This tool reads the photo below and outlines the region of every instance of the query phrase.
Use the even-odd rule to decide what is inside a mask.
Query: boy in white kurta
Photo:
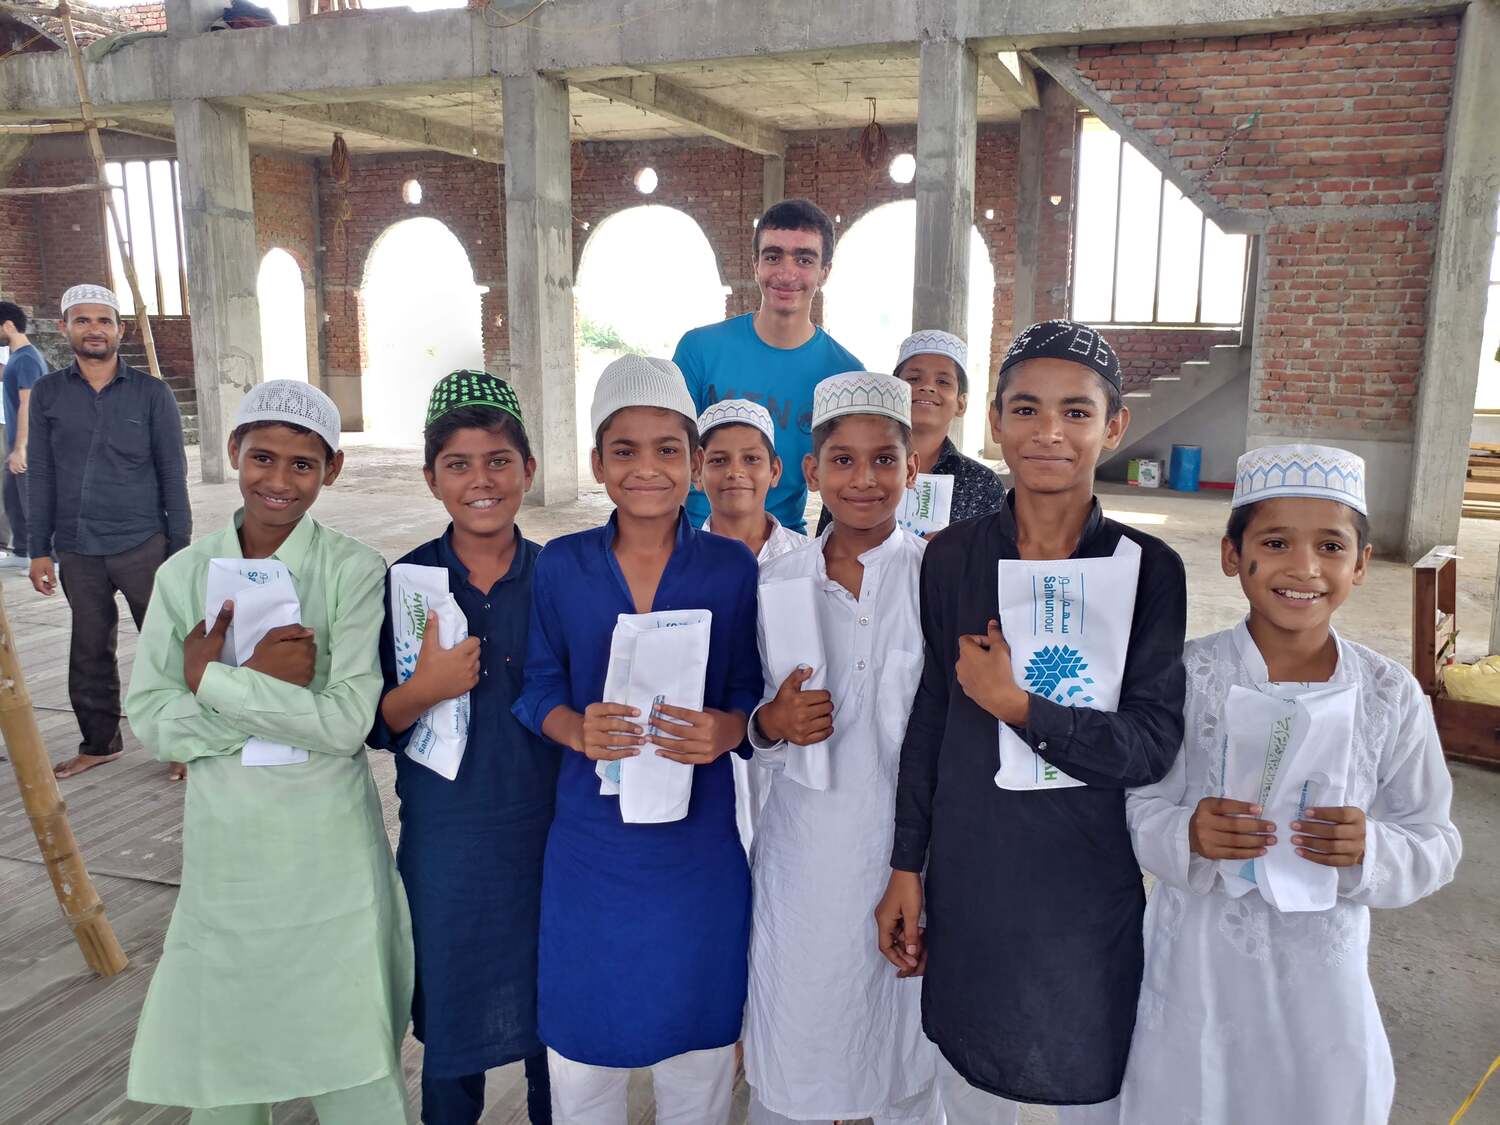
[[[759,762],[772,771],[771,789],[758,824],[752,867],[754,897],[745,1051],[752,1125],[873,1117],[877,1125],[925,1125],[942,1120],[935,1093],[936,1051],[920,1030],[920,979],[896,976],[871,940],[872,914],[888,879],[901,740],[923,663],[917,585],[925,542],[896,526],[895,513],[916,472],[909,427],[910,387],[888,374],[852,373],[822,381],[815,390],[814,452],[804,463],[810,486],[818,490],[834,521],[816,541],[763,567],[762,585],[796,579],[811,581],[827,691],[802,691],[810,669],[794,671],[781,683],[770,683],[767,632],[790,623],[761,618],[761,651],[772,696],[756,711],[750,735]],[[786,768],[790,760],[827,741],[827,788],[809,788],[807,770]]]
[[[1449,816],[1451,786],[1428,702],[1406,668],[1333,632],[1331,614],[1363,577],[1369,553],[1362,459],[1341,450],[1302,445],[1264,448],[1242,456],[1223,554],[1225,574],[1239,577],[1251,606],[1247,619],[1234,628],[1189,643],[1184,656],[1187,671],[1186,746],[1164,781],[1129,794],[1127,814],[1138,859],[1158,880],[1146,912],[1144,981],[1121,1103],[1121,1125],[1176,1125],[1187,1122],[1317,1122],[1321,1125],[1374,1125],[1388,1121],[1395,1090],[1391,1054],[1368,975],[1369,907],[1401,907],[1430,894],[1451,879],[1460,853],[1460,837]],[[1306,808],[1302,820],[1273,824],[1260,805],[1225,797],[1226,702],[1234,686],[1286,700],[1314,688],[1344,685],[1357,689],[1347,776],[1331,779],[1344,793],[1339,808]],[[1331,909],[1283,913],[1264,898],[1256,861],[1280,838],[1301,860],[1337,870],[1337,900]]]

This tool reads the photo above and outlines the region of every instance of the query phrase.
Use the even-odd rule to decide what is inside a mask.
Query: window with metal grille
[[[107,162],[106,178],[112,186],[115,208],[125,228],[123,241],[129,246],[146,310],[153,315],[176,316],[186,314],[185,252],[177,161],[168,159]],[[135,313],[135,306],[113,231],[113,221],[106,206],[104,218],[110,229],[109,250],[113,287],[126,315]]]
[[[1238,326],[1242,320],[1247,250],[1247,236],[1225,234],[1147,160],[1095,117],[1085,117],[1080,134],[1072,297],[1073,318],[1090,324],[1180,327]]]

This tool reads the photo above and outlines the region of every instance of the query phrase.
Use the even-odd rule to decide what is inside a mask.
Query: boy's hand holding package
[[[761,735],[769,742],[786,742],[801,746],[811,745],[828,740],[833,734],[833,705],[830,693],[825,690],[804,690],[803,685],[816,671],[804,665],[793,669],[781,684],[775,697],[757,711],[756,720]]]
[[[317,650],[314,631],[299,624],[292,624],[270,628],[256,645],[250,658],[243,666],[300,688],[309,686],[314,676]]]
[[[985,634],[962,635],[959,640],[959,655],[956,667],[957,679],[965,694],[978,705],[1001,721],[1016,726],[1025,725],[1029,712],[1029,694],[1016,683],[1012,667],[1011,651],[996,620],[990,620]]]
[[[184,680],[190,692],[197,693],[204,673],[209,663],[220,660],[233,614],[233,601],[225,601],[216,616],[213,627],[209,628],[206,620],[185,636],[183,642],[183,662]]]
[[[1297,854],[1307,860],[1328,867],[1356,867],[1363,862],[1366,846],[1366,813],[1357,807],[1345,807],[1309,808],[1305,811],[1306,820],[1293,822],[1292,829],[1301,835],[1293,836],[1292,842],[1297,848]]]
[[[1247,802],[1215,797],[1206,797],[1199,802],[1188,826],[1189,848],[1193,853],[1211,860],[1249,860],[1266,854],[1267,848],[1275,843],[1275,825],[1268,821],[1254,820],[1264,811],[1261,807]]]
[[[589,705],[582,716],[576,740],[569,744],[590,759],[609,761],[637,756],[644,741],[644,731],[638,724],[626,721],[640,716],[637,709],[621,704],[602,702]]]
[[[444,649],[438,639],[438,629],[424,630],[416,668],[409,683],[417,685],[417,695],[427,703],[423,710],[438,702],[457,698],[475,687],[480,679],[480,638],[471,635],[450,649]]]
[[[711,709],[697,711],[661,703],[650,718],[650,735],[657,744],[659,756],[690,766],[708,765],[744,741],[746,720],[743,716]]]

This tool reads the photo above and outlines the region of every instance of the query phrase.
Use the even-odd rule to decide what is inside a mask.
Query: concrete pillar
[[[208,31],[211,24],[223,14],[224,6],[223,0],[164,0],[168,38],[186,38]]]
[[[1434,545],[1456,543],[1480,361],[1488,273],[1496,227],[1496,201],[1500,188],[1500,132],[1494,120],[1500,92],[1500,0],[1477,0],[1466,7],[1461,28],[1452,104],[1448,125],[1437,250],[1429,295],[1423,370],[1417,396],[1411,479],[1403,550],[1408,561],[1416,560]]]
[[[182,216],[186,239],[187,283],[202,458],[202,480],[212,483],[225,481],[229,473],[226,445],[236,410],[246,391],[263,378],[257,283],[258,260],[245,110],[205,100],[172,102],[181,185]]]
[[[960,40],[940,38],[921,42],[915,190],[916,204],[915,261],[912,324],[914,330],[936,328],[967,338],[969,254],[973,220],[977,114],[977,67],[974,55]],[[955,419],[951,434],[956,442],[962,438],[962,419]]]
[[[768,155],[763,157],[763,190],[762,211],[785,199],[785,158]]]
[[[538,466],[530,502],[548,505],[570,502],[578,496],[572,235],[570,125],[568,91],[565,81],[530,73],[502,78],[502,97],[507,286],[511,374],[527,417],[529,435]]]

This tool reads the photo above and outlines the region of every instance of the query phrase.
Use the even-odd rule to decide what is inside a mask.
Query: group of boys
[[[799,464],[784,464],[777,411],[744,396],[700,402],[702,387],[669,360],[626,356],[604,370],[591,409],[593,471],[615,508],[605,525],[535,546],[515,523],[535,469],[519,402],[504,379],[459,371],[439,382],[427,413],[423,475],[451,524],[401,561],[444,570],[468,638],[446,648],[429,627],[409,679],[397,672],[390,591],[380,556],[308,514],[342,469],[337,408],[306,383],[266,382],[247,394],[228,445],[245,504],[226,527],[167,560],[147,615],[127,705],[136,734],[160,757],[189,763],[182,890],[140,1022],[128,1087],[134,1100],[191,1106],[196,1125],[261,1125],[275,1102],[309,1095],[324,1123],[405,1121],[400,1045],[409,1014],[424,1045],[422,1120],[473,1124],[483,1111],[485,1070],[524,1059],[532,1121],[623,1125],[630,1070],[650,1067],[662,1125],[727,1123],[741,1045],[753,1124],[873,1119],[880,1125],[1017,1122],[1020,1103],[1058,1105],[1062,1122],[1380,1122],[1393,1102],[1392,1064],[1365,967],[1369,906],[1403,906],[1447,883],[1460,855],[1448,777],[1426,702],[1404,669],[1333,632],[1330,617],[1364,576],[1370,554],[1362,463],[1347,452],[1307,446],[1261,449],[1243,457],[1222,559],[1249,601],[1242,625],[1184,646],[1187,589],[1181,559],[1162,541],[1104,516],[1093,494],[1094,466],[1127,429],[1118,358],[1094,329],[1052,320],[1024,330],[1002,360],[987,415],[1014,486],[953,470],[955,522],[926,540],[896,519],[917,474],[957,464],[945,431],[968,391],[961,340],[924,331],[904,345],[894,375],[850,369],[817,382]],[[1262,803],[1227,799],[1221,749],[1234,693],[1294,701],[1311,686],[1358,692],[1345,769],[1293,823],[1272,823]],[[1119,617],[1123,666],[1087,681],[1112,707],[1071,706],[1015,673],[996,573],[1047,562],[1092,567],[1089,610]],[[693,611],[709,621],[700,706],[633,707],[606,694],[614,634],[623,621]],[[298,622],[270,629],[241,664],[230,661],[233,602],[205,620],[204,587],[213,559],[283,563],[301,606]],[[402,834],[393,865],[363,746],[403,751],[423,714],[466,696],[469,744],[453,780],[397,752]],[[686,812],[659,824],[627,820],[609,769],[646,753],[692,769]],[[1290,833],[1296,862],[1336,872],[1337,900],[1329,909],[1283,913],[1246,873]],[[828,523],[812,541],[775,490],[796,473],[820,497]],[[784,628],[817,638],[823,664],[774,675],[771,651]],[[791,623],[757,612],[766,590],[795,581],[811,588],[811,619]],[[301,761],[254,767],[243,750],[257,738],[306,750]],[[1004,755],[1018,750],[1055,784],[1000,785]],[[1148,903],[1140,869],[1158,878]]]

